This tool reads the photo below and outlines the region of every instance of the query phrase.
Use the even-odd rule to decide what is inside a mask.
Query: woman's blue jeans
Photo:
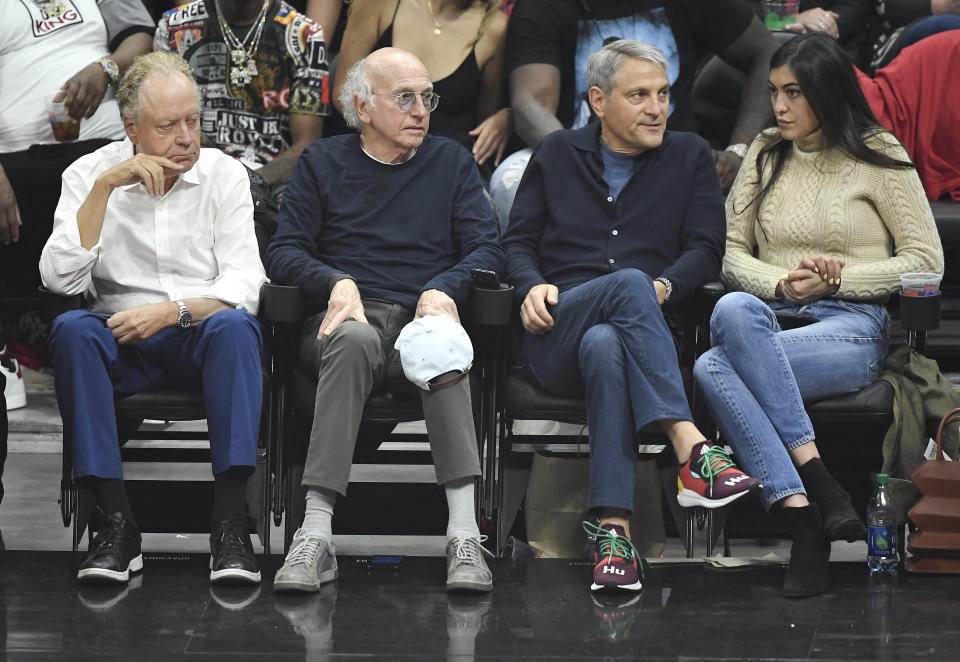
[[[762,500],[767,509],[791,494],[806,493],[788,451],[814,440],[814,431],[803,404],[834,395],[857,391],[877,379],[887,351],[888,319],[885,308],[878,304],[825,299],[802,306],[783,301],[768,304],[752,295],[736,291],[720,298],[711,318],[711,349],[697,360],[694,372],[696,387],[702,393],[725,441],[732,446],[742,469],[763,482]],[[811,316],[820,321],[800,328],[782,331],[773,311],[786,310]]]
[[[525,332],[521,346],[521,361],[546,390],[561,395],[585,398],[590,438],[590,480],[588,508],[614,507],[632,512],[637,454],[637,431],[649,423],[665,419],[692,420],[679,368],[675,342],[659,306],[651,278],[637,269],[624,269],[594,279],[563,292],[551,312],[556,325],[544,335],[538,336]]]

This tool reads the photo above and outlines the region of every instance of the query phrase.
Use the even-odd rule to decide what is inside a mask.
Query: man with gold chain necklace
[[[157,27],[154,43],[156,49],[177,52],[189,62],[204,93],[204,110],[201,125],[204,146],[219,148],[261,174],[279,202],[301,150],[322,135],[323,116],[329,114],[329,85],[324,36],[319,26],[281,0],[195,0],[164,13]]]

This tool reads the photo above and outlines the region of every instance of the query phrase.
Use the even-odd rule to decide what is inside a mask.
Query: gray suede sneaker
[[[338,570],[334,545],[319,537],[311,535],[306,530],[301,528],[294,535],[291,547],[282,566],[275,575],[274,591],[290,591],[317,592],[322,584],[336,580],[338,576]]]
[[[483,556],[487,551],[482,547],[480,539],[469,537],[454,537],[449,540],[446,548],[447,570],[447,590],[460,590],[480,592],[488,592],[492,590],[492,574]]]

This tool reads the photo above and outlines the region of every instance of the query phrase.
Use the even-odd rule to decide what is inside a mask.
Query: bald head
[[[405,75],[417,75],[430,79],[424,64],[414,55],[406,51],[392,47],[377,49],[366,58],[367,75],[376,89],[381,83],[387,86],[391,86],[396,78]]]

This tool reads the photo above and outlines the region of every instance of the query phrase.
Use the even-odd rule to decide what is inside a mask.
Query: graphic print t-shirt
[[[91,0],[62,0],[52,3],[36,2],[32,0],[0,0],[0,152],[22,151],[35,144],[56,144],[44,103],[44,96],[55,92],[80,69],[97,60],[110,55],[110,40],[119,38],[132,27],[143,23],[142,14],[150,22],[145,10],[120,17],[108,24],[100,10],[108,11],[115,3]],[[113,87],[109,87],[94,116],[81,120],[79,140],[99,138],[121,139],[124,134]]]
[[[668,62],[667,76],[671,86],[671,102],[668,129],[692,132],[695,128],[689,102],[693,78],[697,64],[703,55],[723,51],[741,35],[753,18],[749,8],[734,0],[517,0],[509,25],[506,60],[507,75],[520,66],[539,63],[550,64],[561,69],[561,84],[557,117],[566,128],[577,128],[589,122],[591,117],[587,96],[586,66],[590,55],[601,48],[605,40],[614,38],[635,39],[655,46],[663,52]]]
[[[230,54],[221,31],[214,3],[198,0],[163,13],[155,34],[155,49],[177,52],[189,62],[204,92],[204,110],[201,124],[204,146],[218,148],[256,170],[292,144],[289,117],[291,113],[320,116],[329,114],[330,100],[329,76],[325,45],[321,27],[280,0],[273,0],[269,9],[255,60],[258,73],[244,86],[234,86],[230,80]],[[250,28],[230,25],[236,35],[242,42]]]

